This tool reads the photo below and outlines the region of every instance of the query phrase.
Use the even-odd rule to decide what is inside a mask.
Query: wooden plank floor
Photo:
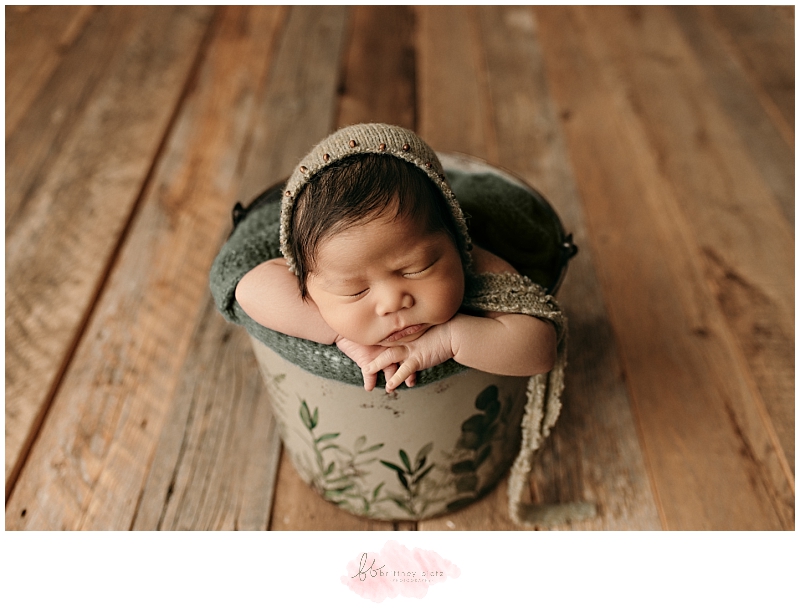
[[[486,498],[455,514],[417,523],[392,524],[356,518],[319,498],[297,475],[282,450],[246,334],[215,313],[206,278],[213,258],[230,231],[230,208],[283,177],[314,143],[339,126],[370,120],[412,127],[436,149],[473,154],[517,174],[548,196],[581,249],[558,296],[570,318],[570,359],[562,417],[537,460],[528,497],[532,503],[594,502],[598,516],[556,529],[794,529],[794,7],[77,7],[13,7],[6,7],[6,529],[167,529],[512,530],[504,482]]]

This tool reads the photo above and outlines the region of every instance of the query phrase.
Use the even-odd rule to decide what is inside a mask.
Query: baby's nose
[[[412,307],[414,304],[413,296],[404,289],[399,287],[389,287],[382,290],[380,297],[376,306],[378,314],[382,316],[394,313],[402,309]]]

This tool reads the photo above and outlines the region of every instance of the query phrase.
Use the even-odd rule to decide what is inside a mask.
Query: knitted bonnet
[[[280,249],[291,271],[296,273],[296,256],[291,249],[292,217],[297,197],[312,177],[335,162],[357,154],[373,154],[394,156],[411,164],[424,172],[442,193],[448,205],[459,237],[457,242],[465,270],[470,268],[471,262],[470,252],[471,244],[463,212],[444,174],[443,167],[433,150],[413,132],[405,128],[379,123],[350,125],[335,132],[316,145],[295,167],[286,185],[281,204],[280,235]]]

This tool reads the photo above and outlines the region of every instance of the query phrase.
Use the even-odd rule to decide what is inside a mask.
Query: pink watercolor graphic
[[[381,602],[385,599],[400,596],[419,598],[425,597],[430,586],[444,582],[450,578],[457,578],[461,574],[459,567],[432,551],[417,548],[409,549],[395,541],[388,541],[380,552],[365,552],[347,564],[347,575],[341,577],[342,583],[361,596],[376,602]]]

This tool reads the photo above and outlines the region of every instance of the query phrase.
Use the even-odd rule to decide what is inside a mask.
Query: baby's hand
[[[338,348],[349,357],[361,368],[364,379],[364,386],[367,391],[372,391],[376,385],[379,369],[369,373],[365,371],[365,367],[383,353],[387,348],[380,346],[368,346],[360,344],[344,338],[339,338],[336,342]],[[394,376],[398,369],[397,363],[391,363],[382,368],[387,382]],[[404,379],[408,387],[413,387],[416,382],[416,374],[413,374]]]
[[[407,379],[415,375],[417,371],[441,364],[454,356],[450,322],[432,327],[419,338],[406,344],[386,348],[378,347],[384,351],[361,368],[366,380],[367,375],[375,375],[379,370],[384,370],[387,380],[386,391],[391,392],[404,382],[410,387]],[[399,364],[399,368],[390,375],[386,371],[386,367]]]

